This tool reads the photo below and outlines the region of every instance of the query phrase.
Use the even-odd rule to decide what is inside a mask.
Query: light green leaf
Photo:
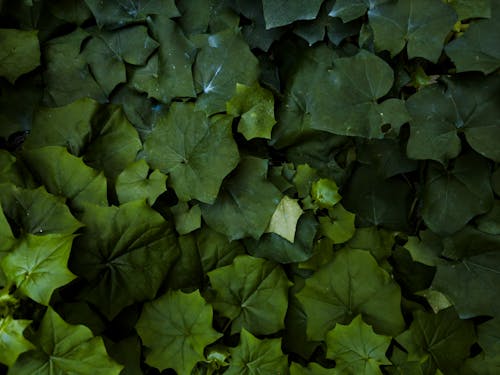
[[[177,232],[182,235],[189,233],[201,227],[201,210],[198,204],[191,207],[190,208],[186,202],[180,202],[176,205],[171,207],[172,212],[174,215],[175,224]]]
[[[306,368],[301,366],[294,362],[291,363],[290,370],[290,375],[339,375],[335,368],[331,369],[327,369],[322,367],[316,363],[312,362]]]
[[[429,230],[421,231],[420,230],[419,237],[411,236],[408,237],[408,242],[404,246],[408,251],[410,253],[413,260],[429,266],[436,266],[439,262],[439,257],[443,249],[442,241],[440,237]]]
[[[37,347],[36,351],[30,351],[23,353],[9,370],[9,374],[36,374],[41,375],[64,374],[95,375],[119,375],[123,367],[109,357],[101,337],[94,337],[90,329],[82,325],[71,325],[65,322],[50,306],[43,318],[39,328],[33,338],[33,342]]]
[[[275,233],[292,243],[294,242],[297,223],[303,212],[297,200],[291,198],[285,195],[277,206],[266,231],[266,233]]]
[[[167,176],[158,170],[155,170],[149,174],[149,167],[145,161],[142,159],[129,165],[117,176],[115,187],[119,201],[123,204],[131,201],[146,199],[151,206],[161,194],[166,191],[166,184]]]
[[[408,330],[404,332],[396,338],[397,342],[403,346],[408,352],[408,360],[413,361],[418,361],[422,363],[427,360],[430,360],[434,370],[432,373],[438,368],[444,373],[456,373],[460,367],[463,360],[469,356],[470,347],[475,341],[473,325],[471,321],[460,320],[452,308],[442,311],[437,314],[427,313],[420,311],[414,312],[414,320]]]
[[[491,0],[446,0],[446,2],[452,6],[455,10],[457,14],[460,21],[465,19],[476,18],[491,18]]]
[[[10,226],[7,220],[3,211],[1,201],[0,204],[0,263],[4,257],[9,253],[11,249],[14,245],[16,240],[13,234]],[[4,287],[6,284],[6,279],[3,271],[0,266],[0,287]]]
[[[28,233],[18,244],[2,261],[1,265],[7,279],[15,283],[17,287],[23,294],[44,305],[48,305],[52,294],[54,290],[72,281],[76,276],[68,270],[67,264],[74,236],[50,234],[43,236],[35,236]]]
[[[197,111],[192,104],[173,103],[166,116],[162,116],[158,119],[154,129],[145,140],[144,147],[146,159],[153,168],[158,169],[165,173],[169,173],[169,182],[179,198],[184,201],[195,199],[211,204],[215,201],[223,180],[237,165],[239,158],[237,146],[232,136],[230,117],[223,117],[210,121],[203,112]]]
[[[98,0],[84,0],[94,15],[99,26],[101,27],[105,25],[114,28],[130,23],[134,23],[146,20],[148,15],[156,15],[161,14],[170,17],[176,17],[180,15],[175,5],[174,0],[132,0],[124,2],[117,0],[102,1]]]
[[[46,64],[46,68],[44,72],[44,83],[46,84],[44,101],[52,106],[63,106],[81,98],[87,97],[92,98],[102,103],[108,101],[105,92],[94,79],[89,69],[84,55],[81,51],[82,44],[90,35],[85,31],[79,28],[68,34],[50,40],[45,44],[44,53]]]
[[[374,41],[377,51],[388,50],[392,56],[397,54],[407,45],[408,58],[421,57],[436,63],[442,51],[446,36],[452,29],[457,19],[454,9],[440,0],[400,0],[396,2],[387,2],[370,9],[368,13],[371,27],[374,33]]]
[[[247,85],[251,85],[257,81],[259,73],[258,66],[258,60],[251,52],[248,46],[239,33],[229,29],[224,31],[214,34],[208,36],[205,46],[203,45],[197,56],[194,66],[194,77],[196,90],[199,94],[196,104],[196,108],[205,112],[209,115],[226,110],[226,103],[236,93],[236,84],[239,83]]]
[[[434,232],[438,234],[451,234],[459,230],[471,219],[476,215],[487,212],[491,208],[493,201],[493,196],[489,179],[489,167],[486,160],[475,155],[466,154],[456,159],[454,169],[448,170],[436,163],[429,165],[423,193],[422,216],[427,226]]]
[[[321,208],[330,208],[339,202],[342,198],[338,192],[338,188],[335,182],[328,179],[323,178],[313,182],[311,186],[311,196],[316,204]]]
[[[0,29],[0,45],[2,45],[0,52],[0,76],[6,77],[12,84],[22,75],[31,71],[40,65],[40,51],[38,37],[38,30]]]
[[[460,152],[461,148],[460,133],[464,133],[467,141],[473,149],[484,156],[496,161],[500,161],[500,151],[495,141],[500,135],[500,100],[497,94],[500,89],[500,77],[472,77],[468,79],[446,79],[447,86],[446,90],[436,85],[425,88],[410,97],[406,104],[412,117],[411,122],[411,132],[407,148],[408,157],[416,159],[431,159],[439,161],[444,164],[448,159],[455,158]]]
[[[213,314],[211,306],[203,299],[198,291],[187,294],[177,291],[170,291],[152,302],[146,303],[136,327],[144,345],[152,350],[146,355],[146,363],[160,370],[172,368],[180,374],[189,374],[197,362],[205,360],[204,348],[222,336],[212,328],[212,318]]]
[[[274,98],[271,92],[263,88],[258,84],[248,86],[238,83],[236,86],[236,94],[226,104],[226,110],[228,114],[236,117],[240,116],[238,127],[238,131],[248,140],[255,138],[262,138],[271,139],[271,130],[276,122],[274,118]]]
[[[108,319],[112,319],[124,308],[134,303],[154,298],[169,269],[179,255],[177,243],[173,229],[165,220],[144,201],[133,201],[117,207],[103,207],[88,205],[80,219],[86,226],[74,243],[70,265],[72,270],[88,282],[82,292],[82,296],[97,307]]]
[[[76,156],[80,156],[85,145],[90,141],[91,133],[91,122],[99,108],[99,104],[93,100],[88,98],[84,98],[64,106],[55,108],[45,107],[38,108],[34,114],[32,128],[29,135],[23,145],[24,150],[38,148],[46,146],[59,146],[66,147],[70,153]]]
[[[13,185],[0,185],[0,201],[7,217],[8,217],[22,229],[22,233],[40,234],[71,234],[83,225],[74,218],[68,208],[64,203],[64,199],[48,193],[43,186],[36,189],[25,189],[16,187]]]
[[[23,333],[26,328],[31,324],[31,320],[16,320],[11,315],[0,319],[0,363],[4,364],[11,367],[21,353],[34,349],[33,344],[24,337]]]
[[[102,173],[99,173],[86,165],[81,158],[77,158],[69,153],[66,148],[57,146],[48,146],[37,149],[23,151],[23,157],[36,177],[44,184],[49,192],[55,195],[65,197],[70,199],[72,205],[81,210],[87,203],[91,203],[104,206],[108,206],[107,195],[107,184],[106,179]]]
[[[310,340],[324,340],[328,331],[334,327],[336,323],[347,324],[357,315],[362,314],[364,320],[374,327],[377,333],[389,335],[394,335],[402,331],[404,324],[400,308],[401,294],[399,287],[391,278],[389,274],[378,266],[376,261],[366,250],[344,249],[336,253],[333,260],[318,270],[306,281],[305,286],[297,295],[304,308],[308,318],[307,325],[307,335]]]
[[[402,101],[397,99],[389,99],[389,103],[383,102],[379,103],[379,99],[388,93],[394,83],[394,74],[390,66],[383,60],[377,56],[365,50],[360,50],[357,55],[350,57],[345,57],[334,60],[333,65],[322,78],[322,89],[311,93],[310,113],[312,117],[312,128],[325,131],[340,135],[357,136],[368,138],[383,138],[387,132],[397,134],[401,125],[400,118],[406,118],[406,110]],[[387,130],[382,126],[387,124],[393,125]],[[387,108],[391,111],[390,115],[384,112]]]
[[[313,20],[317,16],[323,1],[319,0],[262,0],[265,21],[267,30],[275,27],[284,26],[299,20]]]
[[[245,157],[240,163],[236,170],[225,183],[217,199],[213,205],[201,204],[202,215],[207,224],[218,231],[227,235],[230,240],[240,239],[249,236],[258,239],[265,231],[268,226],[272,216],[281,199],[281,194],[275,186],[266,180],[267,176],[268,161],[253,157]]]
[[[217,293],[212,305],[224,316],[232,320],[231,333],[240,332],[243,328],[257,335],[275,333],[284,327],[284,320],[288,304],[288,290],[290,283],[280,265],[263,259],[245,255],[236,257],[231,265],[216,269],[207,273],[213,288]]]
[[[500,47],[497,42],[500,36],[500,4],[496,1],[492,1],[492,10],[490,19],[471,21],[470,26],[461,37],[454,40],[446,46],[445,52],[451,59],[457,68],[457,72],[472,71],[480,71],[486,74],[490,74],[500,67]]]
[[[229,368],[223,373],[227,375],[259,375],[288,374],[288,363],[287,356],[281,350],[281,339],[266,339],[260,340],[244,329],[241,332],[239,345],[235,348],[231,348],[231,359]]]
[[[339,244],[348,241],[355,234],[355,215],[345,209],[341,204],[337,204],[335,207],[328,209],[328,216],[318,216],[320,233],[329,238],[335,244]]]
[[[327,357],[335,360],[336,364],[336,369],[342,373],[366,375],[383,375],[379,366],[384,365],[389,365],[392,363],[386,358],[385,354],[391,342],[391,337],[379,335],[374,332],[372,327],[363,322],[360,314],[349,323],[351,324],[345,325],[337,324],[327,335]]]

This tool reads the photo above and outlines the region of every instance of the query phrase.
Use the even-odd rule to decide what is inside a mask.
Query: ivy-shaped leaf
[[[230,349],[231,355],[230,366],[224,373],[227,375],[238,375],[243,374],[248,375],[271,374],[288,374],[288,363],[287,356],[281,351],[281,339],[266,339],[260,340],[244,329],[240,333],[240,342],[238,346]]]
[[[67,264],[74,236],[50,234],[43,236],[36,236],[27,234],[7,256],[2,261],[1,266],[7,279],[13,282],[22,293],[39,303],[44,305],[48,305],[52,294],[54,290],[72,281],[76,276],[68,270]]]
[[[169,173],[169,182],[179,198],[184,201],[195,199],[211,204],[215,201],[223,180],[237,165],[239,158],[237,146],[232,136],[230,117],[209,120],[203,112],[197,111],[192,104],[173,103],[166,115],[159,118],[154,129],[145,140],[144,147],[146,159],[151,166],[165,173]]]
[[[269,334],[277,332],[284,327],[284,322],[288,301],[288,289],[290,285],[285,273],[278,264],[259,258],[255,258],[248,256],[237,256],[231,265],[219,268],[208,273],[209,280],[217,293],[212,305],[223,315],[232,320],[231,333],[239,332],[243,328],[255,334]]]
[[[336,253],[333,260],[314,273],[305,283],[305,287],[296,296],[302,304],[307,315],[307,335],[310,340],[324,340],[328,331],[332,329],[336,323],[349,324],[355,316],[362,314],[363,319],[375,328],[375,332],[390,335],[398,334],[405,327],[400,308],[401,298],[401,293],[398,286],[391,278],[389,274],[378,266],[374,258],[366,250],[344,249]]]
[[[327,335],[327,357],[335,360],[336,364],[336,370],[345,373],[372,375],[383,375],[379,366],[384,365],[389,365],[392,363],[386,358],[385,354],[391,342],[391,337],[376,334],[370,326],[364,323],[360,315],[359,315],[347,325],[337,324]]]
[[[171,291],[151,302],[146,303],[136,326],[143,343],[152,350],[146,355],[146,363],[160,370],[172,368],[180,374],[189,374],[198,361],[205,361],[204,348],[218,339],[221,335],[212,328],[212,318],[213,312],[211,306],[203,299],[198,291],[187,294],[180,291]]]
[[[90,329],[82,325],[71,325],[65,322],[50,306],[42,319],[39,329],[31,340],[36,346],[36,350],[29,351],[21,354],[15,363],[8,371],[13,374],[38,374],[42,375],[63,374],[100,375],[119,375],[124,367],[117,363],[109,357],[101,337],[94,337]]]
[[[23,333],[26,328],[31,324],[31,320],[19,320],[15,319],[11,316],[0,318],[0,363],[4,364],[11,367],[21,353],[34,349],[33,344],[24,337]]]
[[[284,196],[276,208],[268,227],[265,233],[276,233],[293,244],[298,221],[303,212],[303,211],[297,201],[287,196]]]

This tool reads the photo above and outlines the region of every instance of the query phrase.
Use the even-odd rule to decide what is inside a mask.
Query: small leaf
[[[31,324],[31,320],[17,320],[9,316],[0,319],[0,363],[4,364],[11,367],[21,353],[34,349],[34,345],[24,337],[23,333],[26,328]]]
[[[160,370],[172,368],[180,374],[189,374],[197,362],[205,360],[204,351],[205,347],[218,339],[221,335],[212,328],[212,308],[201,296],[198,290],[189,294],[178,291],[171,291],[157,299],[145,304],[141,315],[136,325],[137,330],[144,345],[152,350],[146,355],[146,363]]]
[[[322,234],[330,239],[335,244],[343,243],[349,240],[355,234],[355,227],[354,223],[355,219],[355,215],[345,209],[341,204],[337,204],[336,206],[328,210],[328,216],[319,216],[318,218],[320,225],[319,227]]]
[[[52,294],[54,290],[72,281],[76,276],[68,270],[67,265],[74,236],[50,234],[43,236],[36,236],[27,234],[11,252],[2,261],[1,265],[7,279],[15,283],[17,287],[23,294],[44,305],[48,305]]]
[[[38,30],[0,29],[0,43],[2,47],[0,50],[0,76],[6,77],[12,84],[22,75],[31,71],[40,65],[40,50],[38,38]]]
[[[386,358],[385,354],[391,342],[391,337],[379,335],[374,332],[372,327],[363,322],[360,314],[349,323],[351,324],[345,325],[337,324],[334,329],[327,334],[327,357],[335,360],[336,364],[336,370],[345,373],[373,375],[377,374],[382,375],[382,372],[379,366],[384,365],[389,365],[392,363]]]
[[[275,233],[292,243],[294,242],[297,223],[303,212],[297,200],[291,198],[287,196],[283,196],[275,211],[267,228],[265,233]]]
[[[338,188],[335,182],[331,180],[322,178],[312,183],[311,190],[311,196],[316,204],[321,208],[330,208],[339,202],[342,198],[338,192]]]
[[[171,207],[172,213],[174,214],[175,222],[176,229],[178,233],[182,235],[187,234],[201,227],[201,211],[199,205],[195,205],[190,208],[186,202],[180,202],[176,205]]]

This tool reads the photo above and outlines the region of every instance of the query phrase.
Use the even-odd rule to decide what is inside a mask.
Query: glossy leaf
[[[311,1],[303,0],[293,0],[289,1],[281,0],[276,1],[272,0],[263,0],[263,10],[267,29],[286,25],[298,20],[307,20],[314,19],[319,12],[322,0],[315,0]]]
[[[207,273],[210,281],[217,294],[213,303],[214,308],[232,321],[231,333],[240,332],[243,328],[257,335],[275,333],[284,327],[284,322],[287,306],[289,282],[284,272],[276,263],[248,256],[240,256],[235,258],[232,265],[219,268]]]
[[[161,370],[168,368],[173,368],[180,374],[188,374],[194,367],[196,363],[205,359],[204,352],[205,347],[218,339],[221,335],[212,328],[212,309],[201,296],[198,291],[187,294],[178,291],[165,294],[152,302],[146,303],[138,322],[136,328],[144,344],[152,350],[145,357],[148,364]]]
[[[390,335],[400,333],[404,326],[400,308],[401,294],[398,286],[383,269],[378,266],[374,258],[367,251],[351,249],[343,249],[336,253],[333,260],[320,269],[310,278],[306,280],[305,286],[296,296],[302,304],[308,317],[307,326],[308,339],[317,340],[325,339],[327,332],[334,327],[336,323],[349,324],[355,316],[361,314],[364,320],[374,327],[375,332]]]
[[[32,323],[28,320],[18,320],[14,319],[10,316],[6,317],[0,319],[0,363],[4,364],[11,367],[21,353],[34,349],[33,344],[24,337],[23,333],[27,327]]]

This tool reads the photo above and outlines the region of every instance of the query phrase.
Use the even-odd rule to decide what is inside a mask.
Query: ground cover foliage
[[[0,12],[0,374],[338,374],[473,375],[500,374],[500,74],[500,1],[496,0],[126,0],[2,0]]]

